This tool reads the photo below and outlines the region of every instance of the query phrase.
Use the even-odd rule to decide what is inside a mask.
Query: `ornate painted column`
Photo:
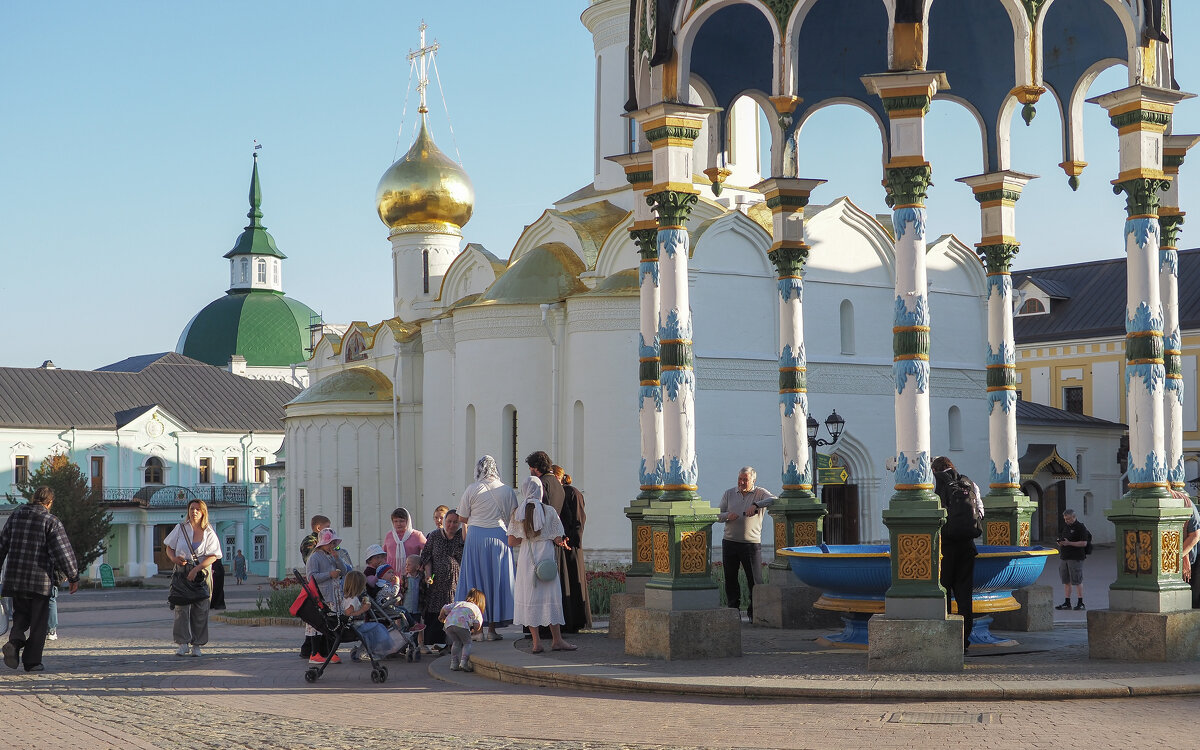
[[[1186,491],[1183,449],[1183,407],[1185,394],[1181,363],[1182,345],[1179,321],[1177,236],[1186,214],[1180,209],[1178,175],[1188,149],[1200,141],[1200,136],[1192,135],[1164,136],[1163,171],[1170,183],[1160,196],[1159,219],[1161,234],[1158,272],[1164,319],[1164,363],[1166,372],[1164,406],[1165,460],[1169,484],[1172,490]]]
[[[822,525],[828,510],[813,493],[812,469],[807,434],[808,403],[803,318],[803,273],[809,250],[804,238],[804,210],[812,190],[825,180],[772,177],[752,187],[762,193],[772,213],[774,243],[768,254],[778,273],[779,311],[779,404],[783,466],[781,478],[782,492],[769,512],[774,522],[775,550],[791,546],[819,544],[823,540]],[[769,566],[786,576],[790,565],[778,554]]]
[[[1126,363],[1125,371],[1126,421],[1129,426],[1129,491],[1105,513],[1116,526],[1118,575],[1110,590],[1110,610],[1151,613],[1190,609],[1190,590],[1181,577],[1179,553],[1183,522],[1189,514],[1168,492],[1163,409],[1166,373],[1163,336],[1163,310],[1159,279],[1159,193],[1170,185],[1163,170],[1163,140],[1175,103],[1189,96],[1181,92],[1137,85],[1088,100],[1105,108],[1118,131],[1120,174],[1113,182],[1115,194],[1126,193],[1125,248],[1127,252]],[[1111,639],[1092,637],[1098,612],[1089,612],[1089,637],[1095,657],[1098,644]],[[1120,647],[1113,641],[1114,654],[1121,655]]]
[[[946,620],[946,595],[939,583],[940,557],[940,529],[945,515],[933,490],[930,448],[930,366],[929,362],[930,318],[927,292],[925,195],[931,183],[931,167],[924,157],[924,118],[937,91],[948,87],[944,72],[908,72],[871,75],[861,78],[869,91],[880,96],[889,118],[890,158],[885,168],[886,203],[892,208],[895,243],[895,288],[893,334],[897,466],[895,492],[882,516],[889,533],[891,556],[891,586],[884,597],[887,617],[904,620]]]
[[[987,393],[988,399],[990,471],[988,495],[983,499],[985,510],[985,544],[1030,546],[1030,519],[1037,506],[1021,493],[1016,418],[1015,348],[1013,329],[1011,263],[1020,248],[1015,236],[1015,205],[1024,187],[1035,176],[1011,171],[999,171],[958,179],[971,188],[981,208],[981,242],[976,245],[976,250],[987,270],[988,309]]]
[[[686,221],[699,195],[691,179],[694,172],[692,145],[711,109],[663,102],[637,112],[638,119],[652,148],[653,184],[646,199],[657,214],[656,244],[659,257],[660,301],[658,323],[663,404],[663,493],[642,512],[652,529],[653,573],[646,587],[646,607],[671,610],[716,607],[718,598],[711,572],[711,534],[717,511],[697,495],[698,467],[695,450],[695,383],[692,348],[692,320],[689,299],[688,263],[690,244]]]
[[[639,331],[638,396],[641,454],[639,477],[640,492],[624,511],[630,521],[632,536],[632,565],[626,577],[626,592],[640,593],[652,571],[652,535],[649,523],[644,520],[643,513],[652,500],[660,498],[663,492],[664,471],[663,398],[660,380],[661,366],[659,351],[658,322],[660,304],[659,267],[657,248],[657,222],[645,197],[653,182],[651,152],[640,152],[609,158],[622,166],[634,193],[634,221],[629,231],[632,239],[639,249],[640,319]]]

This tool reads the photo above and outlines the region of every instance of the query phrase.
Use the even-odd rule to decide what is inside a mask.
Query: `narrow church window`
[[[210,484],[212,481],[212,459],[209,457],[201,457],[199,460],[199,484]]]
[[[353,489],[350,487],[342,487],[342,524],[343,528],[349,528],[353,526],[354,517],[353,510]]]
[[[963,450],[962,437],[961,410],[956,406],[951,406],[948,413],[948,435],[949,449],[953,451]]]
[[[519,459],[518,438],[518,421],[517,410],[510,404],[505,406],[502,412],[501,431],[501,453],[499,467],[502,473],[506,472],[510,475],[506,478],[513,487],[517,487],[519,473],[517,463]]]
[[[17,455],[14,460],[14,482],[18,484],[28,482],[29,476],[29,455]]]
[[[160,485],[164,483],[164,466],[162,460],[152,456],[147,459],[144,472],[144,483],[148,485]]]
[[[584,475],[585,445],[585,409],[582,401],[578,400],[574,403],[573,426],[573,456],[572,463],[569,469],[574,484],[582,484]]]
[[[243,258],[241,261],[241,282],[244,283],[248,282],[249,267],[249,263],[248,259]]]
[[[846,299],[841,302],[840,309],[840,327],[841,353],[844,355],[851,355],[855,354],[855,343],[854,314],[853,305],[850,300]]]
[[[466,480],[468,484],[474,481],[474,468],[478,457],[476,453],[476,412],[473,404],[467,404],[465,415],[464,443],[466,450]]]
[[[254,457],[254,482],[261,484],[266,482],[265,459],[264,457]]]
[[[280,281],[280,266],[279,261],[275,260],[276,261],[272,261],[273,277],[273,281],[275,285],[279,285]]]
[[[267,269],[265,260],[259,259],[256,264],[257,277],[258,283],[263,283],[264,285],[267,281]]]
[[[429,251],[426,249],[422,251],[423,273],[423,290],[427,295],[429,292]]]
[[[238,465],[238,459],[235,457],[228,457],[226,463],[226,483],[237,483],[239,480]]]
[[[308,522],[306,521],[305,502],[305,489],[298,489],[298,508],[300,528],[303,529],[308,529]]]
[[[266,535],[260,534],[254,535],[253,560],[258,561],[262,561],[266,560],[266,552],[267,540]]]

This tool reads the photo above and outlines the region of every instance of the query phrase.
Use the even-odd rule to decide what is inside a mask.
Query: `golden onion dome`
[[[451,225],[455,228],[462,228],[471,218],[474,202],[474,188],[466,172],[436,146],[428,130],[424,113],[416,140],[409,151],[386,171],[379,182],[376,195],[378,215],[389,228],[432,224]]]

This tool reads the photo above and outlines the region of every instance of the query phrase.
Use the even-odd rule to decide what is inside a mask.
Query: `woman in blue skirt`
[[[472,587],[482,592],[487,599],[483,617],[487,629],[484,639],[497,640],[502,638],[496,631],[497,627],[511,624],[513,619],[513,594],[514,576],[512,554],[507,542],[508,538],[507,522],[517,505],[517,498],[513,489],[501,481],[495,458],[485,455],[477,463],[475,475],[476,481],[467,487],[458,508],[466,539],[455,598],[463,601]]]

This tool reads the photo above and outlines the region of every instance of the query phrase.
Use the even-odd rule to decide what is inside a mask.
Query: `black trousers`
[[[29,593],[17,593],[12,596],[13,606],[13,621],[8,641],[22,650],[22,662],[27,667],[41,664],[43,651],[48,630],[49,606],[49,596]]]
[[[738,571],[743,569],[748,583],[748,613],[752,618],[753,610],[753,591],[756,580],[755,562],[756,558],[755,552],[758,545],[754,543],[722,540],[722,555],[725,579],[725,590],[728,607],[740,608],[741,596]]]
[[[969,639],[974,620],[972,594],[975,559],[978,553],[973,540],[948,540],[943,537],[941,544],[942,554],[940,582],[947,592],[947,612],[951,612],[950,602],[956,602],[959,614],[963,617],[963,631],[964,649],[969,645]]]

